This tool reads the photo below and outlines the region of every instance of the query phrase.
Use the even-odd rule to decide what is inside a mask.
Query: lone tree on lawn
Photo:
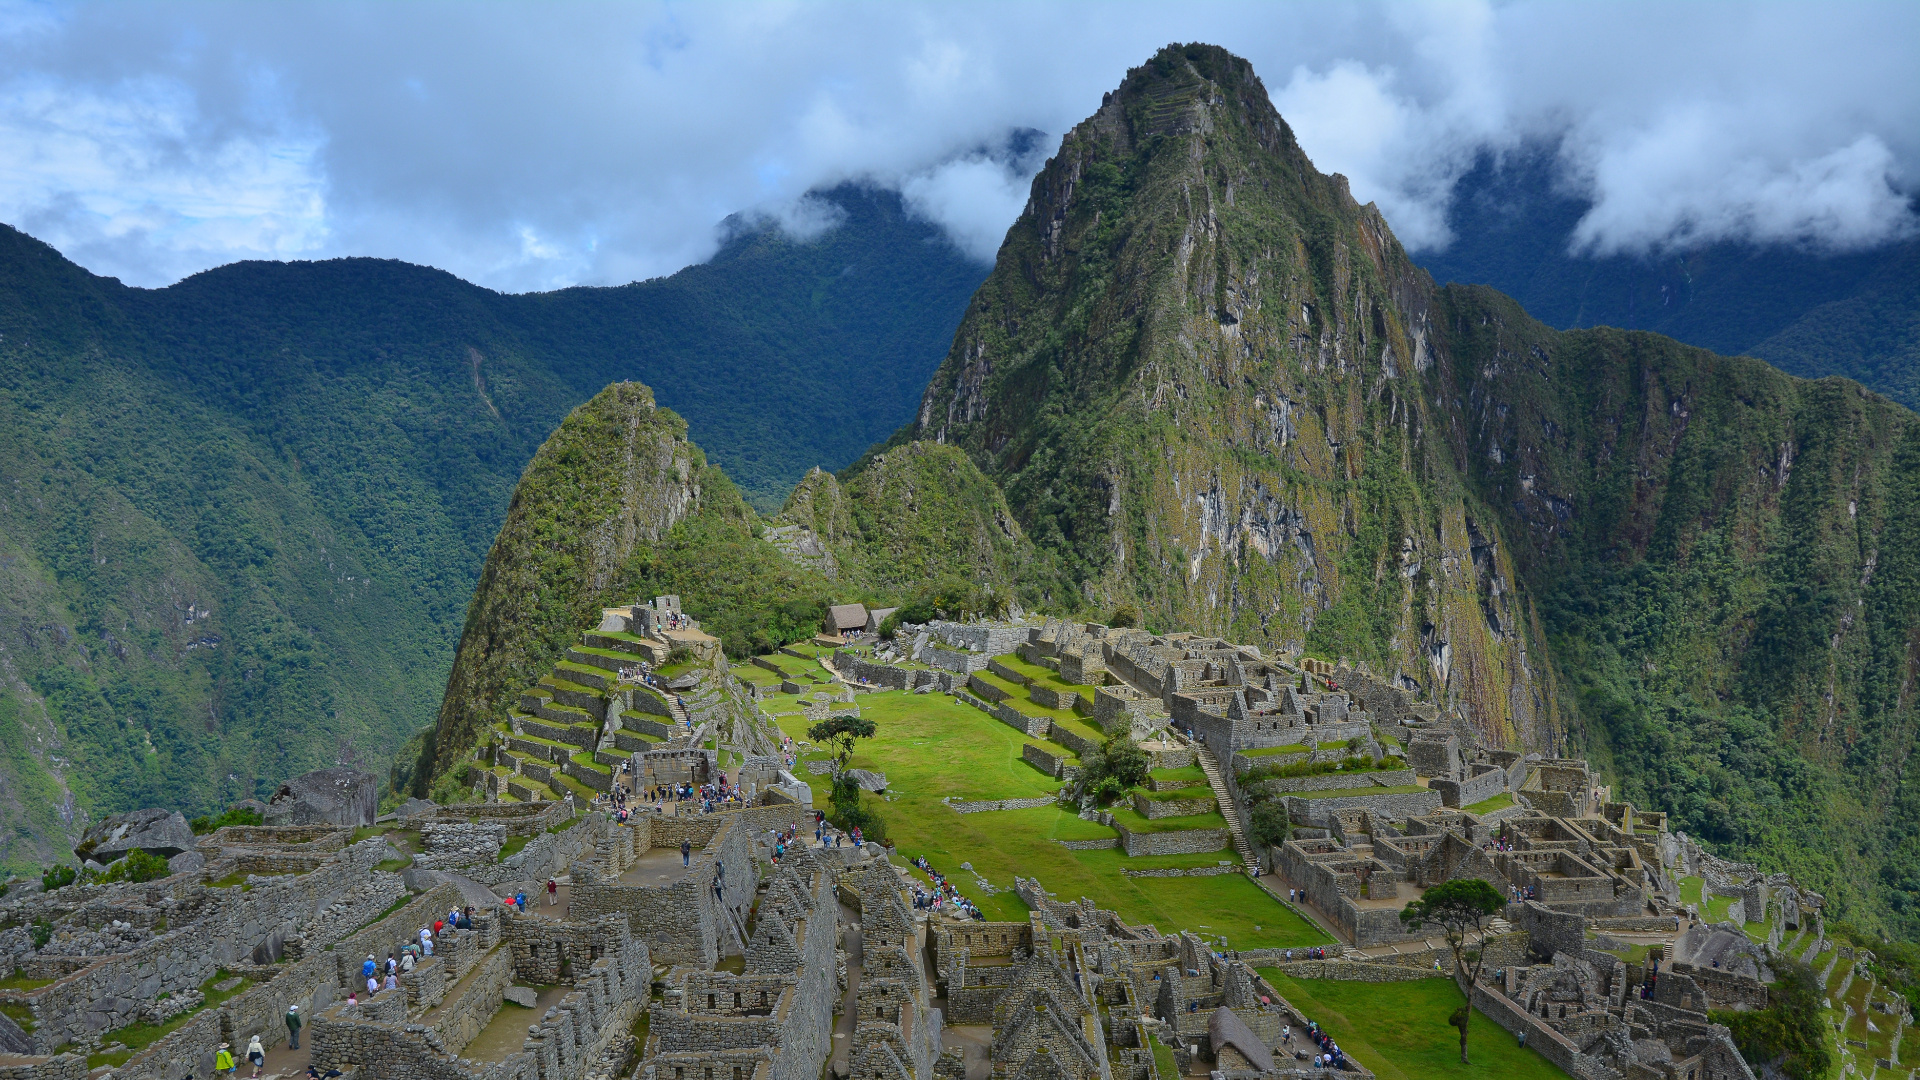
[[[1484,961],[1484,952],[1478,948],[1467,948],[1468,934],[1478,934],[1484,941],[1485,921],[1505,908],[1505,898],[1487,881],[1479,879],[1454,879],[1431,888],[1400,912],[1400,918],[1408,928],[1416,930],[1429,923],[1441,926],[1454,959],[1454,979],[1467,1002],[1449,1018],[1449,1023],[1459,1029],[1461,1063],[1468,1064],[1468,1026],[1472,1008],[1472,991],[1479,978]]]
[[[846,828],[871,825],[873,819],[859,806],[859,789],[855,782],[845,774],[857,740],[874,737],[877,729],[874,721],[854,715],[840,715],[810,726],[807,733],[810,741],[833,747],[831,790],[829,800],[837,821]]]

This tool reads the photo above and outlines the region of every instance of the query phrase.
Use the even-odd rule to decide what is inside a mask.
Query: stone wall
[[[437,1010],[432,1027],[440,1036],[448,1052],[458,1054],[490,1021],[502,1004],[504,991],[513,981],[513,956],[510,949],[502,945],[494,948],[479,964],[477,969],[455,995],[444,1000]]]
[[[1254,781],[1240,780],[1251,791],[1259,791],[1275,795],[1310,791],[1337,790],[1357,787],[1356,780],[1380,786],[1403,786],[1415,784],[1416,776],[1412,769],[1362,772],[1340,772],[1298,777],[1278,777]]]
[[[1027,743],[1022,746],[1022,759],[1048,775],[1058,779],[1064,779],[1068,760],[1066,756],[1052,753],[1038,744]]]
[[[1461,782],[1437,777],[1430,780],[1430,787],[1441,794],[1443,805],[1459,809],[1492,798],[1506,791],[1508,776],[1506,772],[1498,768],[1491,768],[1470,779]]]
[[[1158,855],[1205,853],[1225,849],[1230,840],[1227,828],[1167,831],[1163,832],[1132,832],[1116,822],[1113,827],[1119,835],[1120,845],[1129,857]]]
[[[1442,805],[1438,791],[1427,791],[1380,795],[1359,795],[1348,797],[1330,797],[1309,799],[1291,795],[1284,799],[1291,820],[1298,824],[1325,827],[1335,811],[1346,809],[1367,809],[1379,817],[1395,819],[1427,815]]]

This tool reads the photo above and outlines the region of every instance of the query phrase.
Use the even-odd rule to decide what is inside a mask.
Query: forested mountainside
[[[766,223],[740,222],[714,262],[636,286],[505,297],[431,269],[372,259],[231,265],[152,291],[93,276],[26,235],[0,226],[0,746],[0,863],[20,869],[63,855],[80,817],[156,804],[206,810],[313,767],[354,759],[379,769],[407,737],[434,722],[469,599],[523,467],[568,411],[621,377],[653,380],[773,507],[811,466],[846,464],[908,417],[982,273],[888,193],[848,187],[825,194],[845,215],[840,227],[800,244]]]
[[[1535,144],[1501,159],[1487,154],[1456,185],[1448,219],[1453,238],[1445,250],[1425,253],[1416,260],[1439,281],[1489,285],[1512,296],[1535,318],[1564,329],[1604,326],[1651,330],[1727,355],[1752,354],[1801,377],[1847,376],[1912,408],[1920,408],[1920,239],[1903,240],[1863,251],[1834,253],[1807,248],[1722,242],[1655,256],[1588,257],[1570,253],[1574,229],[1592,203],[1559,188],[1555,180],[1557,147]]]
[[[1439,287],[1407,257],[1380,214],[1311,166],[1246,62],[1210,46],[1169,47],[1132,73],[1046,165],[911,423],[880,456],[919,440],[959,447],[1002,489],[1020,528],[1068,582],[1041,599],[1096,614],[1131,600],[1152,624],[1356,659],[1463,712],[1490,738],[1540,750],[1581,749],[1610,763],[1619,792],[1675,813],[1675,823],[1728,854],[1795,871],[1851,918],[1912,936],[1920,927],[1920,793],[1908,780],[1920,629],[1920,420],[1896,404],[1843,380],[1799,381],[1752,359],[1729,359],[1646,332],[1552,330],[1491,289]],[[840,487],[857,491],[877,456],[841,474]]]

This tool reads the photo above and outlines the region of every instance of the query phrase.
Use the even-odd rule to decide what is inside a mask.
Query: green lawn
[[[1181,788],[1152,791],[1141,788],[1132,789],[1128,795],[1138,794],[1151,801],[1162,801],[1215,800],[1216,796],[1212,788],[1202,781],[1199,785]]]
[[[1253,758],[1286,754],[1307,753],[1315,749],[1302,744],[1293,745],[1245,749],[1236,752],[1243,756]]]
[[[1116,804],[1110,811],[1115,822],[1134,834],[1227,828],[1225,818],[1217,811],[1204,814],[1148,819],[1124,804]]]
[[[1208,780],[1203,770],[1196,764],[1179,768],[1165,769],[1154,769],[1149,774],[1152,779],[1164,783],[1186,782],[1189,786],[1196,785],[1208,785]]]
[[[1680,898],[1683,904],[1692,904],[1696,905],[1700,903],[1704,881],[1702,877],[1683,877],[1678,881]]]
[[[892,691],[862,696],[861,715],[876,721],[878,735],[861,744],[850,765],[886,772],[891,801],[870,795],[862,797],[885,821],[889,835],[903,856],[926,856],[990,919],[1025,920],[1028,909],[1011,891],[1014,876],[1037,877],[1045,888],[1070,901],[1085,896],[1133,923],[1152,923],[1168,934],[1184,928],[1227,935],[1234,947],[1293,947],[1326,943],[1330,940],[1239,874],[1189,878],[1128,878],[1122,870],[1210,866],[1237,859],[1230,851],[1129,860],[1119,849],[1072,851],[1053,841],[1114,839],[1114,830],[1051,805],[1028,809],[959,814],[939,802],[944,795],[973,800],[1051,795],[1060,785],[1019,758],[1021,746],[1034,740],[977,710],[943,695],[916,695]],[[803,772],[820,807],[827,806],[828,778]],[[968,862],[1000,892],[986,896],[959,864]],[[803,717],[779,717],[783,730],[804,739]],[[1216,814],[1208,816],[1220,828],[1225,824]]]
[[[1068,683],[1058,672],[1040,665],[1032,664],[1016,654],[1006,654],[992,658],[1003,666],[1020,674],[1033,682],[1062,693],[1081,695],[1090,704],[1097,694],[1097,687],[1089,685]]]
[[[1515,805],[1511,793],[1503,792],[1493,797],[1471,805],[1464,808],[1468,814],[1482,815]]]
[[[1476,1010],[1469,1029],[1469,1066],[1460,1065],[1457,1030],[1447,1024],[1448,1017],[1463,1001],[1452,979],[1440,978],[1388,983],[1292,979],[1272,968],[1261,968],[1261,974],[1302,1013],[1325,1029],[1350,1057],[1375,1072],[1381,1080],[1438,1080],[1443,1077],[1471,1080],[1562,1080],[1566,1075],[1534,1051],[1518,1047],[1517,1040]]]

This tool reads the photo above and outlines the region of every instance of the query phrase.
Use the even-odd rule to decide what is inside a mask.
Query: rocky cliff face
[[[651,391],[639,383],[616,383],[573,411],[537,452],[517,487],[504,524],[489,555],[471,603],[436,728],[435,774],[445,771],[469,747],[511,695],[539,680],[581,630],[598,623],[600,606],[615,602],[615,591],[630,575],[635,553],[662,540],[700,502],[704,455],[687,440],[685,421],[656,405]]]
[[[1246,62],[1209,46],[1169,47],[1127,77],[1045,166],[903,440],[958,446],[1001,488],[1024,533],[1055,558],[1094,614],[1135,599],[1149,623],[1358,661],[1464,715],[1492,742],[1551,752],[1572,744],[1609,764],[1619,792],[1675,811],[1679,825],[1732,853],[1797,872],[1862,921],[1920,926],[1920,798],[1902,781],[1914,734],[1913,691],[1920,649],[1920,427],[1911,413],[1843,381],[1800,382],[1752,360],[1724,358],[1647,333],[1550,330],[1489,289],[1439,288],[1407,258],[1379,213],[1311,166]],[[853,489],[869,462],[840,477]]]

